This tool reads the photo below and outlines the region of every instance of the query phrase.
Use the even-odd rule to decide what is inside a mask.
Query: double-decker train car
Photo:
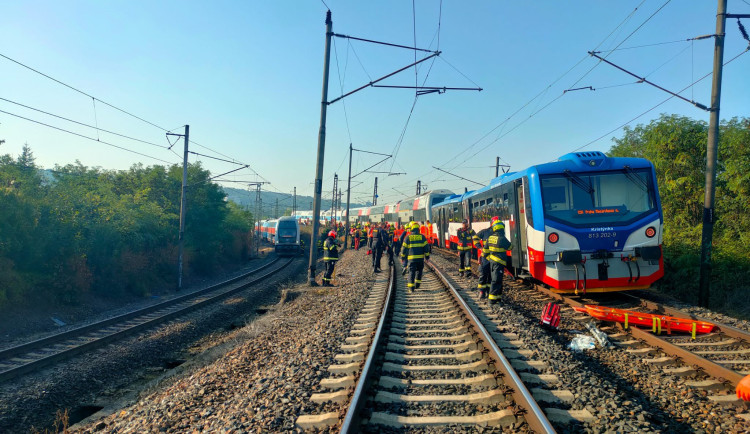
[[[442,201],[453,194],[450,190],[440,189],[426,192],[422,194],[409,197],[397,202],[384,205],[379,205],[368,207],[355,208],[350,210],[350,216],[349,221],[351,225],[357,222],[374,222],[378,223],[385,222],[389,223],[393,225],[398,224],[402,225],[408,222],[413,221],[424,223],[433,219],[432,210],[432,206]]]
[[[468,219],[475,232],[487,227],[492,216],[499,216],[505,224],[505,234],[512,244],[509,269],[516,277],[527,278],[543,283],[558,292],[604,292],[647,288],[664,275],[664,267],[661,251],[663,220],[654,167],[648,160],[636,158],[611,158],[600,152],[579,152],[565,155],[555,162],[537,165],[518,172],[505,174],[492,180],[489,186],[455,197],[450,197],[432,208],[437,221],[434,226],[441,246],[450,246],[452,237],[463,219]]]
[[[260,238],[265,241],[273,244],[276,233],[276,219],[269,219],[267,220],[263,220],[258,223],[258,230]]]
[[[275,235],[273,243],[274,244],[276,253],[280,255],[293,255],[300,252],[300,230],[298,220],[293,216],[284,216],[275,221],[275,226],[274,231]]]

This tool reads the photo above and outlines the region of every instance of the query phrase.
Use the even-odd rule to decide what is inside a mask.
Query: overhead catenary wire
[[[50,116],[70,122],[83,126],[131,140],[161,148],[166,148],[165,146],[161,145],[122,134],[104,129],[71,119],[58,115],[39,109],[14,101],[0,97],[0,100],[44,114]]]
[[[506,124],[514,117],[538,98],[547,92],[547,90],[559,82],[582,63],[588,59],[589,55],[583,55],[581,59],[539,92],[533,97],[510,115],[477,140],[467,147],[462,147],[462,151],[448,159],[440,166],[445,166],[480,143],[498,129],[502,127]],[[602,45],[619,29],[632,18],[637,11],[647,0],[642,0],[640,4],[633,9],[595,48],[596,50]],[[417,180],[425,178],[436,171],[432,169],[399,186],[404,186],[408,183],[412,183]],[[492,143],[496,142],[501,137],[499,135]],[[464,160],[458,164],[463,164]],[[489,145],[482,149],[486,149]],[[572,85],[567,88],[572,88]]]
[[[512,132],[532,118],[560,99],[566,92],[562,93],[539,109],[532,112],[529,116],[501,135],[499,135],[492,141],[466,159],[462,160],[459,164],[462,164]],[[654,12],[624,39],[618,43],[615,49],[620,46],[630,38],[668,4],[672,0],[668,0]],[[601,46],[610,36],[626,22],[630,19],[640,6],[644,4],[646,0],[643,0],[628,17],[627,17],[603,40],[597,46]],[[568,89],[574,88],[584,78],[600,64],[597,63],[572,84]],[[555,83],[560,80],[585,59],[585,57],[565,73]],[[505,121],[516,115],[520,110],[518,110]],[[543,90],[540,94],[544,92],[552,86],[552,84]],[[528,105],[531,101],[524,106]]]
[[[624,123],[579,147],[569,152],[575,152],[585,148],[607,136],[620,129],[628,125],[643,116],[676,97],[674,95],[670,95],[669,97]],[[711,71],[697,80],[694,81],[690,84],[676,93],[681,93],[707,78],[713,74]],[[723,64],[724,67],[729,64],[741,56],[750,51],[750,46],[747,49],[741,52]]]
[[[76,92],[80,93],[125,114],[164,131],[168,131],[166,129],[156,124],[146,120],[125,110],[111,104],[70,85],[63,82],[25,64],[0,53],[0,57],[2,57],[21,66],[47,78]]]
[[[44,126],[83,138],[128,152],[172,165],[177,163],[167,161],[159,158],[136,151],[95,138],[91,137],[45,123],[22,116],[12,113],[6,111],[0,110],[0,113],[2,113]]]

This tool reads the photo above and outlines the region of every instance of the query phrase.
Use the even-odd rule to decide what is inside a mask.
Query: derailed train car
[[[489,226],[489,220],[497,215],[505,222],[505,234],[513,246],[510,255],[509,269],[516,277],[527,278],[546,285],[558,292],[604,292],[647,288],[664,275],[664,266],[661,252],[663,220],[654,167],[648,160],[636,158],[611,158],[600,152],[580,152],[565,155],[555,162],[533,166],[518,172],[505,174],[492,180],[490,185],[474,191],[452,196],[433,207],[435,241],[439,246],[451,247],[455,241],[455,234],[463,219],[468,219],[476,232]]]

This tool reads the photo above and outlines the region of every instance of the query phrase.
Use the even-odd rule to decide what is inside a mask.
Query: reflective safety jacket
[[[473,245],[473,241],[476,236],[475,231],[470,227],[465,230],[459,228],[457,232],[458,244],[457,249],[460,251],[464,251],[471,250]]]
[[[405,236],[403,242],[401,253],[401,258],[406,259],[410,262],[423,262],[430,255],[428,243],[426,237],[417,231],[413,231],[413,232]]]
[[[505,237],[503,231],[501,230],[492,233],[487,240],[486,250],[488,254],[486,258],[491,261],[499,263],[506,267],[506,262],[507,256],[505,252],[512,249],[512,245]]]
[[[327,262],[330,261],[336,261],[339,259],[338,254],[338,250],[339,246],[332,237],[328,237],[325,242],[323,246],[324,255],[323,260]]]
[[[486,258],[489,256],[489,252],[487,248],[487,242],[489,237],[492,233],[491,228],[486,228],[481,230],[473,236],[473,240],[476,247],[482,249],[482,257]]]

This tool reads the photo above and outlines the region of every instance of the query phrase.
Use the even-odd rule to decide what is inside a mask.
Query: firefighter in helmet
[[[487,259],[489,260],[491,268],[491,284],[488,298],[490,304],[495,304],[500,302],[500,297],[502,293],[502,281],[505,268],[507,264],[508,257],[506,252],[512,249],[512,245],[505,236],[504,231],[505,227],[502,221],[498,219],[492,223],[491,229],[492,233],[487,240],[486,249],[488,253]]]
[[[323,249],[324,253],[323,260],[325,264],[325,272],[322,279],[322,286],[332,286],[332,279],[336,263],[339,259],[338,250],[340,246],[336,241],[336,230],[331,230],[328,234],[328,238],[324,241]]]
[[[459,252],[460,261],[459,266],[459,274],[462,278],[465,274],[470,277],[471,273],[471,255],[475,237],[476,235],[475,231],[470,227],[467,219],[464,219],[462,223],[462,227],[458,229],[457,234],[458,242],[457,249]]]
[[[402,259],[407,261],[408,265],[409,275],[407,287],[410,292],[420,288],[424,265],[424,261],[429,259],[429,247],[427,239],[424,235],[420,233],[420,225],[412,222],[410,234],[405,237],[401,253]]]

